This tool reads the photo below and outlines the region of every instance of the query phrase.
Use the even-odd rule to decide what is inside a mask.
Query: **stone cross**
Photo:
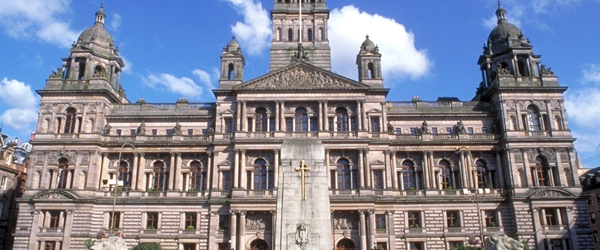
[[[293,170],[298,171],[301,173],[301,194],[303,201],[305,198],[305,173],[306,171],[310,171],[310,168],[305,165],[305,161],[301,159],[300,166],[295,168],[295,169]]]

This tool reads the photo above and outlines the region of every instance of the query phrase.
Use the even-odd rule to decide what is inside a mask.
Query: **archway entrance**
[[[343,239],[339,241],[336,246],[336,250],[353,250],[355,249],[355,245],[352,240],[348,239]]]
[[[251,249],[252,250],[257,250],[268,249],[268,245],[267,242],[261,239],[257,239],[253,241],[252,241],[250,245]]]

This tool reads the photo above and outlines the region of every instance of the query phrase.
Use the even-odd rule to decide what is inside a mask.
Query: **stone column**
[[[242,108],[241,112],[242,118],[241,116],[242,121],[241,122],[242,126],[241,131],[248,131],[247,116],[246,109],[247,111],[247,103],[248,102],[244,101],[242,103]]]
[[[520,110],[521,108],[518,102],[517,101],[515,107],[517,115],[516,119],[517,123],[517,129],[520,130],[527,130],[523,127],[526,126],[523,124],[521,112]]]
[[[230,234],[231,246],[237,246],[237,222],[237,214],[238,212],[234,210],[230,210]]]
[[[183,190],[182,183],[182,176],[181,172],[182,166],[182,160],[181,153],[177,153],[176,155],[177,159],[176,158],[175,175],[175,184],[174,189],[179,191]]]
[[[37,209],[36,209],[31,212],[33,216],[29,239],[28,249],[38,249],[36,248],[35,248],[37,241],[37,237],[36,239],[38,228],[40,228],[38,224],[40,220],[40,218],[41,210]]]
[[[246,221],[246,211],[240,211],[239,214],[240,215],[239,222],[239,228],[238,245],[237,249],[245,249],[245,241],[246,227],[245,229]]]
[[[541,241],[542,237],[543,239],[543,234],[542,225],[540,221],[540,212],[538,208],[533,208],[532,211],[533,224],[534,228],[533,229],[535,233],[535,238],[533,239],[537,247],[538,246],[542,246],[543,244]]]
[[[390,157],[391,153],[390,150],[386,150],[384,151],[385,159],[385,169],[386,175],[385,182],[385,189],[390,189],[392,186],[392,176],[393,176],[392,172],[392,168],[390,165]]]
[[[275,122],[274,120],[275,126],[275,131],[281,131],[280,127],[281,121],[280,123],[281,118],[280,109],[280,105],[278,101],[275,101]]]
[[[363,250],[367,250],[367,245],[366,228],[365,215],[365,211],[363,210],[359,210],[360,226],[360,249]]]
[[[175,167],[175,153],[171,153],[170,159],[169,170],[169,183],[167,187],[165,187],[169,190],[173,190],[174,188]]]
[[[358,129],[356,130],[361,131],[363,130],[362,121],[361,107],[361,103],[362,102],[358,101],[356,103],[356,117]]]
[[[238,101],[236,101],[236,110],[237,108],[236,117],[236,131],[241,131],[241,103],[238,99]]]
[[[218,190],[219,188],[218,183],[219,185],[219,177],[218,179],[219,170],[217,165],[216,162],[218,159],[219,152],[217,151],[213,151],[212,154],[212,165],[210,166],[212,169],[212,181],[211,186],[212,184],[212,190]],[[210,154],[209,156],[209,160],[211,158]]]
[[[276,244],[276,238],[277,232],[276,228],[277,228],[276,224],[277,218],[277,214],[276,210],[271,210],[272,217],[271,230],[271,246],[275,246]],[[272,248],[273,250],[273,247]]]
[[[147,182],[145,170],[145,153],[139,153],[139,169],[138,178],[139,182],[137,188],[137,190],[141,190],[145,191],[147,186]]]
[[[206,168],[206,183],[203,191],[207,191],[211,189],[212,185],[211,182],[215,180],[212,177],[211,171],[215,171],[215,170],[212,166],[212,151],[208,151],[207,154],[207,163],[205,168]]]
[[[503,188],[505,187],[504,182],[504,176],[503,172],[504,168],[500,167],[502,166],[501,159],[501,155],[500,157],[501,152],[500,151],[496,151],[496,169],[497,177],[496,175],[497,182],[497,186],[495,186],[496,190],[498,188]]]
[[[215,250],[217,249],[216,245],[216,233],[219,229],[218,220],[218,212],[214,211],[210,211],[209,216],[209,220],[208,241],[208,249],[211,250]]]
[[[273,185],[275,186],[272,188],[276,189],[278,188],[278,184],[279,166],[280,151],[279,149],[275,149],[274,151],[274,155],[273,160],[274,158],[274,165],[273,163],[274,168],[273,170],[274,178],[273,176],[274,181]]]
[[[240,179],[241,180],[240,187],[243,189],[247,189],[247,182],[246,163],[246,150],[244,149],[245,150],[241,150],[241,153],[240,176],[241,174]]]
[[[101,166],[100,170],[100,174],[98,177],[99,181],[98,182],[98,189],[100,189],[102,185],[103,178],[107,176],[108,165],[109,163],[108,157],[108,153],[103,153],[102,163]]]
[[[325,131],[329,131],[332,129],[329,127],[328,116],[328,103],[327,101],[323,101],[323,117],[324,129]]]
[[[234,189],[238,188],[239,178],[239,156],[240,151],[239,149],[235,149],[234,157],[234,161],[233,178],[233,187]]]
[[[370,249],[374,247],[375,231],[376,224],[375,217],[375,210],[370,210],[368,211],[369,217],[369,227],[368,248]]]
[[[364,156],[363,149],[359,149],[359,160],[358,173],[360,181],[360,187],[361,189],[365,188],[365,182],[364,163]]]
[[[285,126],[285,103],[284,101],[280,101],[279,103],[280,107],[280,127],[281,131],[285,131],[288,129]]]
[[[336,185],[334,184],[336,183],[330,183],[332,182],[328,180],[331,180],[330,166],[329,164],[330,160],[329,155],[330,157],[330,151],[329,149],[325,149],[325,163],[327,178],[329,185],[328,185],[330,190],[336,189],[334,188],[338,186]]]
[[[365,152],[365,174],[366,187],[368,188],[372,188],[371,174],[371,168],[369,162],[369,150],[368,148],[364,150]]]
[[[321,101],[319,101],[319,113],[321,114],[319,119],[318,120],[318,129],[319,131],[323,131],[324,129],[323,125],[324,123],[324,118],[325,120],[323,109],[323,102]]]
[[[382,114],[382,119],[381,132],[387,132],[387,109],[386,102],[381,102]]]
[[[395,247],[396,236],[395,232],[394,215],[395,210],[388,210],[387,212],[386,210],[387,223],[386,225],[388,229],[388,249],[394,249]]]
[[[68,211],[67,209],[66,219],[66,223],[62,224],[64,225],[63,240],[63,249],[66,250],[70,249],[71,234],[73,221],[73,217],[74,211],[73,209],[69,209]]]
[[[570,241],[572,245],[570,248],[574,250],[579,250],[579,246],[574,239],[577,239],[577,231],[575,230],[576,226],[576,222],[573,216],[574,210],[573,212],[574,207],[566,207],[566,214],[567,220],[566,220],[569,233],[569,238],[572,240]]]
[[[133,190],[138,190],[137,184],[138,180],[138,161],[139,155],[138,153],[134,153],[133,156],[133,165],[131,166],[132,170],[131,180],[131,184],[130,188]]]
[[[399,189],[398,187],[397,168],[397,151],[392,151],[392,155],[391,153],[392,158],[391,160],[392,164],[391,168],[392,172],[392,188],[395,189]]]

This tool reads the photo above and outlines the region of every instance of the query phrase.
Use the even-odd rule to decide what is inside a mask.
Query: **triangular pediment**
[[[363,84],[336,74],[331,72],[304,62],[297,62],[288,66],[260,77],[256,78],[234,88],[239,91],[274,90],[280,91],[293,90],[368,90],[369,86]]]

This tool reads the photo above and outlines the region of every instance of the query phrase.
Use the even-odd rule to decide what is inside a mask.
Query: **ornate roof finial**
[[[95,22],[98,24],[104,24],[104,20],[106,16],[104,11],[104,7],[103,3],[102,3],[99,10],[95,13],[96,17]]]
[[[500,0],[498,2],[498,8],[496,12],[496,15],[498,20],[498,24],[502,23],[507,21],[506,16],[506,11],[501,5],[501,4]]]

